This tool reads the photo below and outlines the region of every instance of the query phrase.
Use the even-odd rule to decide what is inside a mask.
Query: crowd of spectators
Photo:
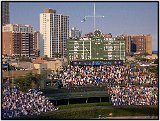
[[[93,85],[104,84],[117,85],[131,85],[136,84],[141,85],[145,84],[158,86],[158,82],[157,79],[153,73],[144,73],[144,69],[136,68],[137,67],[132,68],[129,66],[69,66],[64,68],[63,72],[57,75],[52,75],[53,78],[60,79],[62,80],[64,86],[80,86]]]
[[[118,86],[109,87],[108,94],[112,95],[111,96],[111,102],[112,102],[114,106],[123,105],[158,105],[158,88],[156,87],[151,87],[137,86],[133,86],[129,85],[131,86],[126,86],[122,87]]]
[[[31,89],[26,93],[22,93],[24,92],[20,91],[18,87],[14,86],[13,88],[9,87],[4,88],[3,90],[2,97],[3,97],[2,102],[2,116],[4,119],[18,117],[23,116],[34,115],[38,115],[42,112],[52,111],[58,109],[44,96],[42,96],[42,92],[35,89]]]
[[[141,68],[128,66],[109,66],[103,65],[105,66],[71,66],[65,67],[63,73],[57,75],[53,77],[55,77],[62,80],[63,86],[80,86],[93,85],[106,84],[108,87],[108,93],[111,97],[111,102],[112,100],[113,105],[157,105],[158,103],[158,97],[157,99],[158,91],[158,79],[155,75],[155,74],[149,72],[145,72],[145,68]]]
[[[101,85],[106,84],[108,88],[108,93],[111,97],[111,101],[115,106],[122,105],[158,105],[158,79],[153,73],[145,72],[144,73],[144,68],[140,68],[127,66],[106,66],[108,65],[100,66],[72,66],[68,65],[68,66],[64,68],[62,73],[52,74],[48,75],[53,79],[56,79],[61,80],[64,87],[73,86],[99,85]],[[42,96],[42,92],[34,89],[30,89],[27,93],[21,92],[18,87],[12,87],[14,88],[7,87],[3,89],[2,102],[2,114],[3,118],[8,118],[19,117],[25,115],[38,115],[42,112],[52,111],[58,109],[44,96]],[[148,84],[148,86],[145,85]]]

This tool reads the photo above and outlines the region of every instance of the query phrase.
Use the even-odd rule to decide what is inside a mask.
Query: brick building
[[[125,38],[124,41],[125,39],[125,44],[126,52],[127,54],[132,53],[142,54],[145,53],[152,54],[152,36],[149,34],[145,35],[122,35],[118,36],[121,38]]]
[[[35,55],[34,51],[33,50],[33,27],[29,25],[13,24],[5,24],[7,25],[3,26],[2,35],[2,53],[3,55],[16,56],[24,56],[31,57]]]

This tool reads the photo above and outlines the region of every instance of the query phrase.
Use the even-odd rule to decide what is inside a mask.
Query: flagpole
[[[94,31],[93,29],[94,32],[96,28],[96,21],[95,20],[96,18],[100,18],[100,17],[104,18],[104,16],[96,16],[96,7],[94,2],[94,9],[93,14],[95,15],[91,16],[85,16],[81,22],[85,22],[87,18],[91,18],[90,17],[94,19],[93,26]]]
[[[93,33],[95,30],[95,2],[94,5],[94,30]]]

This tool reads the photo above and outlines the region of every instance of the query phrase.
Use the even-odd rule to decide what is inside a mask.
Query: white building
[[[67,46],[66,48],[67,42],[66,44],[69,34],[69,16],[64,15],[60,14],[56,14],[56,10],[50,9],[45,9],[43,13],[40,14],[40,33],[42,34],[43,40],[43,54],[46,55],[51,58],[53,57],[57,57],[57,55],[60,55],[62,57],[66,57],[67,53]]]
[[[5,27],[4,25],[2,29],[4,29],[1,31],[6,32],[12,32],[19,33],[17,32],[22,33],[33,33],[33,27],[31,25],[17,24],[6,24]]]

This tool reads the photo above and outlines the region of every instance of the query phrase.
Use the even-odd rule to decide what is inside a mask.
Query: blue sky
[[[152,36],[152,50],[157,50],[158,48],[158,14],[158,3],[154,2],[96,2],[96,15],[102,15],[106,17],[102,18],[97,18],[96,21],[96,29],[100,30],[104,33],[110,33],[114,36],[124,33],[125,34],[151,34]],[[40,18],[40,13],[42,13],[45,8],[51,8],[57,10],[57,13],[60,14],[69,15],[70,28],[72,27],[76,27],[77,29],[82,30],[83,35],[85,33],[92,32],[93,30],[93,18],[87,18],[87,20],[83,23],[81,23],[81,21],[84,17],[85,16],[89,15],[93,15],[93,2],[11,2],[10,5],[10,19],[11,23],[16,24],[29,24],[33,26],[35,30],[39,30],[40,24],[39,26]]]

